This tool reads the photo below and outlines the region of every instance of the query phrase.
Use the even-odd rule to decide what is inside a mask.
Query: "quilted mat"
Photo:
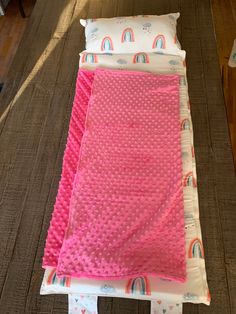
[[[97,70],[93,73],[82,69],[78,77],[74,108],[80,108],[83,112],[82,122],[86,119],[83,139],[73,144],[69,135],[77,131],[83,132],[83,127],[78,131],[78,123],[73,126],[73,112],[64,160],[69,157],[71,166],[63,172],[53,216],[49,230],[44,259],[44,266],[57,266],[57,276],[68,276],[104,279],[116,279],[144,275],[151,275],[181,281],[185,281],[185,247],[183,209],[182,171],[179,112],[179,75],[157,75],[141,72],[109,70]],[[89,105],[86,117],[86,104]]]

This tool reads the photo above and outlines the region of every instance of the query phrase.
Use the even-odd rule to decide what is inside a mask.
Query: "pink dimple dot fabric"
[[[80,154],[70,205],[70,217],[67,232],[60,253],[57,269],[58,276],[90,277],[100,279],[118,279],[142,275],[153,275],[180,281],[184,281],[186,276],[183,209],[182,170],[179,119],[179,76],[157,75],[139,72],[96,70],[94,78]]]
[[[62,173],[55,204],[53,214],[48,232],[44,253],[43,262],[43,267],[56,267],[58,262],[59,255],[68,222],[70,201],[72,192],[73,184],[79,157],[79,152],[84,130],[85,122],[89,98],[91,94],[91,88],[94,76],[94,72],[84,70],[80,70],[77,77],[76,88],[68,135],[66,148],[64,153]]]

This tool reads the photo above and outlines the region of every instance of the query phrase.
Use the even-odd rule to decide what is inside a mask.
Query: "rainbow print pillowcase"
[[[125,17],[90,19],[85,20],[81,19],[80,22],[85,28],[86,44],[86,49],[88,52],[103,53],[133,53],[143,51],[147,52],[166,51],[179,55],[181,48],[177,38],[176,30],[177,20],[180,16],[179,12],[170,14],[157,16],[158,15],[144,15]]]

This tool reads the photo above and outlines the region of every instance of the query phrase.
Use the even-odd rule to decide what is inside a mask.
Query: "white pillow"
[[[178,54],[178,50],[181,48],[177,38],[176,29],[177,20],[181,14],[177,13],[173,13],[171,14],[158,16],[154,15],[147,15],[124,17],[107,18],[80,20],[81,25],[85,26],[86,46],[87,52],[104,53],[110,52],[117,53],[133,53],[142,51],[149,52],[170,50]]]

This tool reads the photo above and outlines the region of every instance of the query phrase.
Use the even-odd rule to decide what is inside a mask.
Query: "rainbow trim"
[[[134,37],[134,33],[132,29],[133,28],[126,28],[122,33],[121,41],[122,43],[125,42],[133,42],[135,41]]]
[[[204,258],[204,252],[202,243],[200,239],[198,238],[196,238],[192,240],[189,247],[188,253],[188,257],[191,258]]]
[[[197,185],[196,180],[193,175],[193,172],[191,172],[187,173],[184,177],[183,181],[183,185],[184,187],[189,186],[191,186],[196,187]]]
[[[62,279],[57,278],[56,273],[56,269],[53,269],[50,273],[47,279],[47,285],[53,285],[58,284],[64,287],[70,287],[71,283],[71,278],[67,277],[60,278]]]
[[[113,47],[112,39],[108,36],[107,36],[103,38],[101,45],[101,51],[107,51],[114,50],[114,45]]]
[[[190,122],[188,118],[184,119],[181,123],[181,129],[184,130],[190,130]]]
[[[159,34],[159,35],[156,36],[153,42],[152,48],[155,49],[155,48],[164,49],[166,48],[166,41],[164,35]]]
[[[175,34],[174,38],[175,39],[173,40],[175,45],[177,42],[177,35]]]
[[[195,151],[193,145],[191,148],[192,157],[194,158],[195,156]]]
[[[133,58],[133,63],[149,63],[149,58],[148,54],[147,54],[143,52],[138,52],[140,53],[136,53]]]
[[[208,288],[207,300],[210,304],[211,298],[211,297],[209,289]]]
[[[98,62],[97,55],[92,53],[83,53],[82,58],[82,63],[96,63]]]
[[[150,283],[149,282],[148,278],[145,276],[141,277],[138,277],[130,279],[129,280],[127,283],[125,291],[128,294],[134,294],[147,295],[151,295]]]

